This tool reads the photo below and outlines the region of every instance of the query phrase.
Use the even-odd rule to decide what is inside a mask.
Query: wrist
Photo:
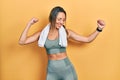
[[[102,28],[98,27],[97,26],[96,31],[101,32],[102,32]]]

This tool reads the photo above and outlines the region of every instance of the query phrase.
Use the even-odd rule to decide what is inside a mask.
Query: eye
[[[59,18],[58,21],[61,21],[61,18]]]
[[[66,20],[67,19],[57,18],[58,21],[61,21],[65,22]]]
[[[57,18],[58,21],[62,20],[62,18]]]

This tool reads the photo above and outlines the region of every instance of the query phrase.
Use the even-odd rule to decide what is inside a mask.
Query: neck
[[[51,26],[50,29],[50,31],[54,31],[52,32],[57,31],[60,29],[54,28]]]

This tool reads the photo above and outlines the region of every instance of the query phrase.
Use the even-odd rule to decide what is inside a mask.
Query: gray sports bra
[[[47,37],[44,47],[45,45],[46,50],[48,54],[53,54],[57,53],[66,52],[66,47],[61,47],[59,44],[59,38],[58,38],[54,40],[49,40]]]

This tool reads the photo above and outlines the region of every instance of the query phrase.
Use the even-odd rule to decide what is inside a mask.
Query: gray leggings
[[[73,66],[69,60],[70,59],[66,58],[62,60],[49,60],[48,62],[47,75],[47,79],[45,80],[77,80],[77,76],[75,70]]]

